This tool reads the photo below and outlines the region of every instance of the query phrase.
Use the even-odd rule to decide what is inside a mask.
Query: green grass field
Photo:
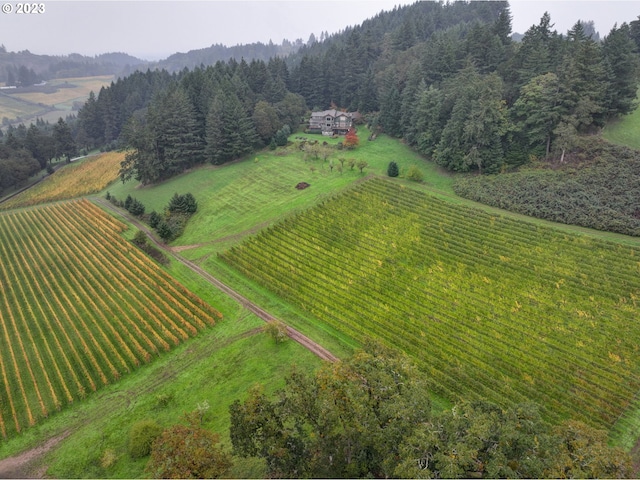
[[[640,150],[640,109],[636,109],[634,112],[610,123],[603,129],[602,136],[607,140],[613,143]]]

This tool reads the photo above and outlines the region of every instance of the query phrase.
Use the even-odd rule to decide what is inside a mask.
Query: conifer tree
[[[398,177],[399,173],[399,169],[398,165],[395,161],[391,161],[388,166],[387,171],[387,175],[390,177]]]
[[[620,27],[614,26],[602,44],[604,58],[609,75],[609,82],[606,94],[605,107],[607,116],[624,115],[634,110],[637,106],[636,100],[638,74],[640,70],[640,59],[636,45],[631,36],[629,25],[624,22]]]
[[[221,164],[241,156],[252,151],[259,141],[252,119],[247,114],[242,104],[236,95],[231,91],[222,91],[213,100],[207,117],[206,134],[206,151],[209,161],[215,164]]]

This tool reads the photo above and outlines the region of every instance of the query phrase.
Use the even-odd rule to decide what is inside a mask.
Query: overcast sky
[[[19,2],[12,0],[0,0],[3,12],[11,6],[12,14],[0,13],[0,42],[10,51],[28,50],[33,53],[62,55],[72,53],[88,55],[119,51],[147,59],[165,58],[172,53],[207,47],[219,43],[229,46],[248,43],[302,39],[306,41],[312,32],[317,36],[324,31],[333,33],[372,17],[382,10],[392,10],[394,6],[415,3],[407,0],[354,0],[224,1],[212,0],[190,1],[167,0],[153,1],[127,0],[85,1],[35,0],[45,5],[44,13],[27,15],[15,13]],[[640,16],[640,2],[628,0],[512,0],[510,4],[513,17],[513,31],[523,33],[533,24],[537,24],[543,13],[548,10],[557,30],[563,34],[578,20],[593,20],[601,36],[607,35],[614,23],[630,22]]]

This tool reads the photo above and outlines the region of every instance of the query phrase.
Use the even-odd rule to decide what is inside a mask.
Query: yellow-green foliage
[[[601,428],[611,428],[632,404],[640,387],[640,366],[636,360],[640,341],[640,249],[590,239],[446,202],[388,180],[374,179],[281,223],[223,254],[225,260],[252,278],[316,316],[321,321],[359,340],[374,336],[415,356],[432,379],[432,390],[454,401],[484,399],[503,405],[534,401],[541,405],[546,419],[557,421],[572,417]]]
[[[73,198],[101,191],[118,178],[120,163],[124,158],[124,152],[108,152],[94,158],[90,158],[67,165],[38,184],[6,202],[0,205],[0,209],[5,210],[18,207],[34,205],[53,201]]]
[[[0,438],[9,437],[103,386],[115,382],[122,376],[195,335],[221,317],[220,313],[180,285],[120,234],[126,227],[87,200],[79,200],[0,214],[0,362]]]

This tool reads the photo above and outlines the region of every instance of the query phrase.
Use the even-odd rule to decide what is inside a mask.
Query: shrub
[[[198,207],[197,202],[194,197],[191,193],[187,193],[183,195],[175,194],[171,199],[169,203],[167,208],[169,212],[173,213],[177,213],[192,214],[196,212]]]
[[[389,177],[398,177],[399,173],[399,169],[398,165],[395,161],[391,161],[388,166],[387,173]]]
[[[413,181],[418,182],[422,182],[424,178],[423,174],[419,168],[415,165],[411,165],[408,170],[406,174],[406,178]]]
[[[277,320],[273,320],[275,321],[268,322],[264,328],[264,331],[273,338],[276,343],[280,343],[285,341],[288,339],[287,328],[285,324]]]
[[[348,149],[355,149],[359,144],[359,139],[354,128],[352,127],[351,127],[345,137],[344,143],[344,147]]]
[[[148,222],[151,227],[152,228],[156,229],[159,223],[162,219],[160,215],[154,210],[149,215]]]
[[[174,398],[174,397],[173,393],[163,393],[156,396],[156,407],[159,408],[165,408],[173,402]]]
[[[130,213],[134,215],[139,217],[143,215],[144,215],[145,209],[145,207],[143,203],[138,200],[134,198],[130,203],[129,207],[127,209]]]
[[[128,448],[128,452],[132,459],[142,458],[150,454],[152,447],[154,441],[162,434],[163,430],[161,426],[154,420],[142,420],[135,423],[131,429],[129,435]]]
[[[173,231],[169,224],[165,220],[161,220],[158,224],[156,230],[158,234],[164,242],[171,240],[174,235]]]
[[[146,234],[141,230],[138,230],[134,236],[135,237],[131,240],[136,246],[141,247],[145,246],[148,243]]]
[[[152,446],[151,457],[146,468],[147,472],[154,478],[216,478],[224,476],[232,465],[231,456],[219,446],[219,436],[205,429],[191,425],[176,425],[165,430]]]

